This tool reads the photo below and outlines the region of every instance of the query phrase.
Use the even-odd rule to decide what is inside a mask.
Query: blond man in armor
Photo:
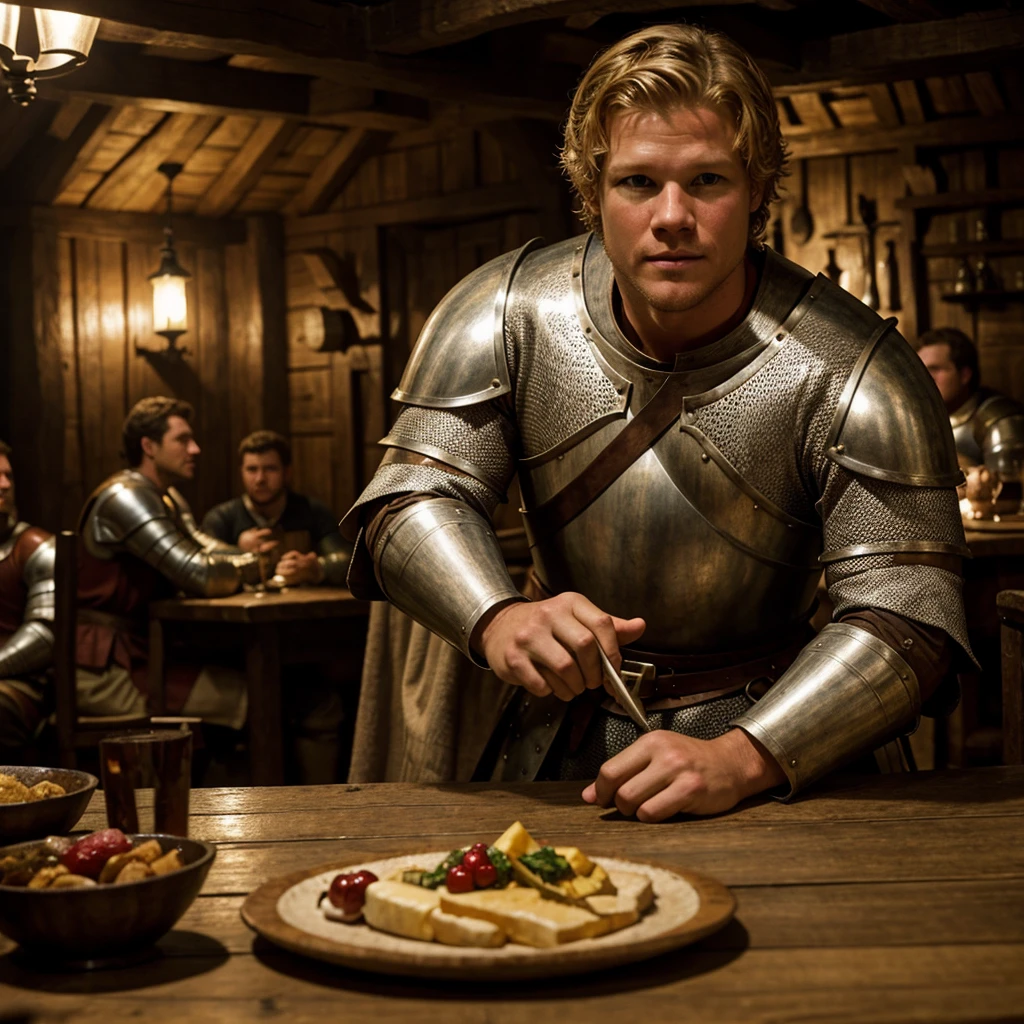
[[[598,56],[576,90],[562,157],[591,234],[543,248],[535,242],[483,266],[450,291],[425,326],[395,397],[403,404],[378,473],[345,522],[360,529],[349,579],[354,592],[387,599],[509,684],[513,699],[491,747],[493,779],[595,778],[582,797],[657,822],[677,812],[716,813],[759,791],[793,795],[838,766],[885,745],[913,726],[925,699],[949,702],[942,681],[955,658],[968,656],[958,567],[965,550],[955,491],[960,475],[947,420],[924,367],[893,326],[846,293],[764,248],[764,233],[787,158],[769,83],[747,54],[724,36],[684,26],[659,26],[634,34]],[[533,560],[532,601],[517,593],[505,569],[488,519],[517,473]],[[605,692],[598,648],[638,686],[652,731],[644,736]],[[813,639],[807,625],[823,565],[836,619]]]

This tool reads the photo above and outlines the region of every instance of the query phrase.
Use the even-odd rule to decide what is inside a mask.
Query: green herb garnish
[[[519,859],[521,863],[547,883],[552,884],[573,876],[574,872],[567,860],[556,853],[553,847],[546,846],[533,853],[522,855]]]
[[[462,849],[454,849],[449,854],[433,872],[424,873],[418,884],[429,889],[439,888],[445,881],[449,869],[462,863],[466,851]]]
[[[497,874],[497,879],[494,888],[504,888],[508,883],[510,879],[512,871],[511,863],[508,858],[502,851],[492,845],[487,850],[487,855],[495,869]]]

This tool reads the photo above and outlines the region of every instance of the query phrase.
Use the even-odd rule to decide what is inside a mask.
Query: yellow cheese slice
[[[520,821],[516,821],[496,840],[493,846],[502,852],[508,857],[514,860],[526,853],[536,852],[540,847]]]
[[[620,894],[609,895],[597,895],[587,898],[586,903],[589,910],[598,915],[601,919],[605,933],[618,930],[634,923],[639,919],[640,913],[636,899],[632,896]]]
[[[372,882],[366,890],[363,912],[367,924],[382,931],[413,939],[432,941],[435,936],[430,914],[440,905],[440,892],[397,881],[384,881]]]
[[[441,893],[441,908],[445,913],[474,917],[497,924],[512,941],[535,947],[547,948],[599,934],[606,928],[601,918],[585,909],[543,898],[537,890],[528,888],[510,888],[501,890],[489,889],[460,894]]]
[[[430,920],[433,927],[435,940],[447,945],[492,948],[504,945],[506,941],[506,936],[502,929],[493,922],[473,917],[452,915],[438,908],[431,913]]]

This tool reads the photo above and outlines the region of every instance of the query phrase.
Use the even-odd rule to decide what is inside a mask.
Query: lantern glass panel
[[[20,6],[0,3],[0,59],[7,65],[17,54],[17,42],[21,11]]]
[[[184,333],[188,329],[187,316],[186,278],[169,274],[163,274],[152,278],[153,295],[154,332],[158,333],[165,332],[177,332]]]
[[[40,54],[36,68],[41,72],[51,71],[63,66],[82,63],[88,56],[99,26],[100,19],[61,11],[54,11],[35,8],[35,15]]]

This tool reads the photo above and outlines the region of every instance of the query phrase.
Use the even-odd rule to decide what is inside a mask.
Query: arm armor
[[[790,783],[790,797],[842,764],[893,739],[919,716],[921,703],[917,678],[911,668],[888,645],[862,628],[834,622],[825,627],[760,701],[732,722],[762,744],[781,766]]]
[[[1019,403],[1003,395],[996,395],[983,402],[975,416],[975,436],[983,455],[985,466],[992,471],[1017,476],[1024,458],[1024,410]]]
[[[508,573],[496,536],[487,520],[464,503],[445,497],[417,502],[396,515],[380,539],[375,556],[378,581],[388,600],[481,666],[487,667],[471,649],[469,642],[477,622],[490,607],[511,600],[523,600]]]
[[[86,546],[100,558],[111,558],[111,545],[138,557],[165,576],[177,587],[192,595],[211,597],[227,596],[237,591],[243,581],[255,581],[258,577],[258,561],[255,556],[247,554],[212,556],[184,531],[157,490],[150,485],[134,485],[130,483],[111,485],[96,502],[87,516],[83,533]]]
[[[213,535],[200,530],[189,505],[182,495],[173,487],[168,489],[168,495],[176,506],[181,524],[187,534],[208,554],[216,556],[228,556],[225,560],[230,561],[232,556],[236,556],[244,554],[241,549],[228,543]]]
[[[352,553],[352,546],[348,544],[336,532],[323,537],[318,546],[319,551],[318,560],[322,575],[322,583],[332,586],[345,587],[347,575]]]
[[[23,577],[28,593],[23,623],[0,649],[0,678],[15,677],[45,670],[52,663],[54,639],[52,628],[54,613],[54,569],[55,543],[51,536],[30,555],[25,564]]]

